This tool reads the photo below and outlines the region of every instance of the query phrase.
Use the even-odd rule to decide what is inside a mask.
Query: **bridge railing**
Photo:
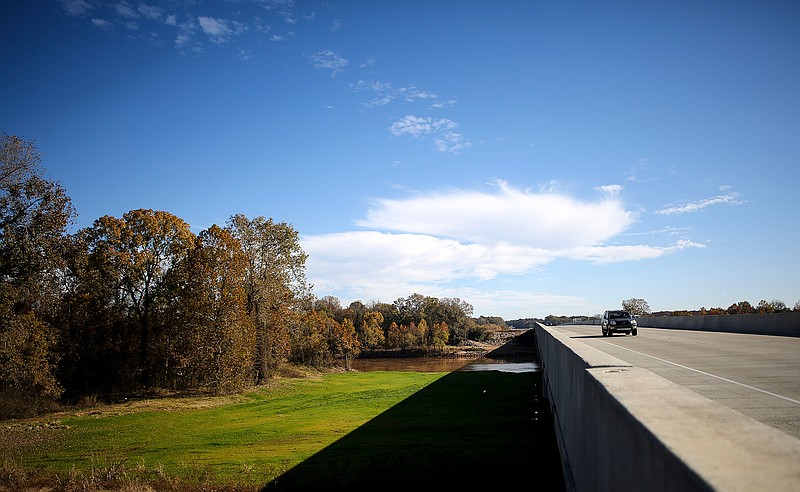
[[[740,491],[767,490],[771,492],[798,491],[800,484],[800,441],[658,376],[644,369],[635,367],[542,324],[535,328],[543,371],[545,392],[552,410],[568,489],[575,491]]]

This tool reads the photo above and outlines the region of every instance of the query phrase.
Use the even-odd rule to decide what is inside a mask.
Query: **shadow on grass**
[[[560,459],[548,404],[541,396],[541,372],[459,371],[448,374],[327,447],[264,486],[262,491],[324,490],[408,490],[442,487],[446,490],[480,487],[517,487],[521,485],[546,484],[548,490],[564,490]]]

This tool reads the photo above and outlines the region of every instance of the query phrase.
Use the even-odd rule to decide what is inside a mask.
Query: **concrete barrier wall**
[[[538,325],[535,329],[544,375],[545,397],[550,400],[568,489],[574,491],[740,491],[763,490],[796,492],[800,479],[800,468],[792,457],[800,458],[800,441],[640,368],[635,367],[567,336],[552,328]]]
[[[800,313],[794,312],[787,313],[757,314],[720,315],[641,317],[637,319],[639,326],[646,327],[681,329],[707,331],[775,335],[800,337]]]

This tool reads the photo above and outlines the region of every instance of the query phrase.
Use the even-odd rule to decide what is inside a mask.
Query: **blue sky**
[[[781,300],[791,307],[800,299],[800,227],[800,5],[796,2],[607,2],[557,1],[372,2],[264,0],[64,1],[7,2],[0,20],[0,130],[36,142],[49,177],[62,183],[80,214],[73,229],[89,226],[96,218],[139,208],[166,210],[188,221],[196,233],[237,213],[289,222],[299,233],[308,258],[307,274],[317,296],[336,295],[346,307],[353,300],[390,302],[413,293],[462,299],[475,307],[475,314],[517,318],[600,313],[631,297],[645,298],[654,310],[726,307],[737,301]]]

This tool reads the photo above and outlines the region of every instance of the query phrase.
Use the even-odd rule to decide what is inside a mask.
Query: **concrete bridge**
[[[637,337],[619,335],[609,339],[602,336],[597,325],[542,326],[535,327],[545,383],[545,395],[551,404],[568,489],[578,491],[800,491],[800,337],[683,330],[641,327]]]

